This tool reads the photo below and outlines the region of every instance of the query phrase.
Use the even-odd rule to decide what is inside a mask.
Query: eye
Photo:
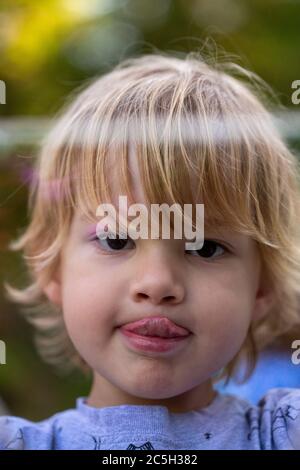
[[[98,248],[102,249],[104,251],[121,251],[125,249],[129,249],[130,245],[134,247],[135,245],[133,241],[133,240],[128,237],[124,238],[120,238],[120,234],[116,234],[116,236],[114,239],[112,233],[104,233],[99,236],[95,236],[91,241],[96,243]]]
[[[220,256],[226,252],[228,252],[227,248],[221,244],[215,241],[211,240],[204,240],[204,243],[202,248],[198,250],[186,250],[187,255],[188,254],[192,254],[193,256],[197,256],[210,259],[213,258]],[[213,256],[216,252],[218,256]],[[221,249],[221,254],[220,252]]]

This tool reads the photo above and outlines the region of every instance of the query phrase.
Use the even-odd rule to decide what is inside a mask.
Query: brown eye
[[[187,254],[192,254],[201,257],[206,258],[210,258],[214,257],[215,259],[215,253],[220,256],[221,255],[228,250],[222,245],[212,240],[204,240],[204,243],[202,248],[198,250],[187,250]],[[221,249],[221,254],[217,252]]]
[[[133,240],[127,237],[125,238],[120,238],[120,234],[116,234],[115,238],[113,238],[112,234],[109,234],[104,237],[96,237],[93,239],[97,244],[99,248],[105,251],[120,251],[124,249],[124,248],[129,249],[131,244],[135,245],[134,244]]]

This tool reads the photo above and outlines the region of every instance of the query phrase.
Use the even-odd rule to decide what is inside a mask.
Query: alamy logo
[[[6,104],[6,85],[4,81],[0,80],[0,104]]]
[[[300,340],[294,340],[291,346],[291,348],[295,350],[292,354],[291,360],[294,365],[299,365],[300,363]]]
[[[6,364],[6,345],[4,341],[0,340],[0,365],[2,364]]]
[[[300,80],[294,80],[291,85],[294,90],[295,88],[295,90],[292,94],[292,103],[295,105],[299,105],[300,103]]]
[[[184,204],[184,210],[182,211],[180,205],[175,203],[170,206],[167,204],[151,204],[150,216],[149,218],[148,209],[144,204],[138,203],[127,206],[127,196],[119,196],[118,231],[117,228],[117,212],[113,204],[107,203],[103,203],[98,206],[96,212],[96,216],[103,219],[97,224],[96,231],[98,238],[103,239],[109,237],[115,239],[119,230],[118,238],[125,239],[129,236],[132,240],[143,239],[159,239],[160,215],[162,216],[162,239],[171,239],[170,231],[171,227],[170,218],[172,212],[174,219],[174,239],[186,239],[191,241],[185,243],[186,250],[199,250],[203,247],[204,241],[204,204],[196,204],[196,224],[192,224],[192,204]],[[151,225],[151,234],[149,237],[149,220]],[[128,217],[135,217],[128,224]],[[193,231],[193,225],[197,228]],[[183,228],[184,234],[182,233]]]

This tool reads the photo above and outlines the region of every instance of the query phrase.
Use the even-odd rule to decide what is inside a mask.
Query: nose
[[[140,260],[140,264],[137,268],[135,278],[131,285],[131,298],[136,302],[148,302],[156,305],[161,304],[178,304],[184,299],[185,293],[185,289],[182,280],[182,274],[179,266],[175,266],[176,262],[168,257],[158,252],[154,253],[154,250],[150,251],[147,257]]]

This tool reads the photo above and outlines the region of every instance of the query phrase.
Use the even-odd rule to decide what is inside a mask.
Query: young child
[[[32,281],[23,291],[6,285],[10,298],[26,306],[23,310],[37,329],[42,354],[50,363],[78,365],[93,373],[93,385],[88,397],[77,399],[76,407],[36,423],[17,417],[0,417],[0,449],[146,449],[300,449],[300,391],[296,389],[272,389],[256,406],[234,396],[217,394],[212,385],[219,377],[232,377],[241,360],[247,360],[250,368],[255,360],[255,351],[299,323],[300,259],[300,200],[298,163],[273,126],[270,114],[257,96],[255,76],[234,64],[212,65],[194,53],[182,58],[157,54],[127,60],[88,86],[62,114],[45,141],[37,163],[29,200],[31,219],[25,232],[11,248],[23,250]],[[185,237],[147,237],[134,239],[121,231],[130,215],[119,202],[119,195],[128,196],[128,205],[178,204],[182,210],[186,204],[204,204],[204,243],[200,249],[186,249]],[[123,218],[114,239],[114,228],[99,233],[99,206],[103,203],[112,204]],[[195,210],[191,218],[195,227]]]

